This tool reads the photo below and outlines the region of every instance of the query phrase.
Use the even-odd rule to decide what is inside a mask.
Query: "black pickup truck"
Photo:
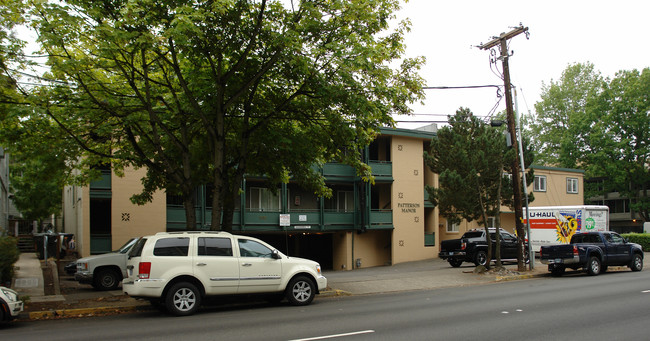
[[[486,264],[487,260],[487,244],[485,236],[485,229],[468,230],[460,239],[446,240],[442,241],[440,249],[439,256],[442,260],[447,260],[452,267],[460,267],[463,262],[472,262],[477,266]],[[517,237],[504,230],[500,230],[501,241],[501,259],[517,260]],[[496,228],[489,229],[491,237],[493,250],[492,254],[493,260],[495,256]]]
[[[569,244],[542,246],[540,250],[540,261],[544,264],[548,264],[548,270],[555,276],[561,276],[568,267],[577,270],[581,268],[586,270],[588,274],[594,276],[607,270],[607,266],[627,266],[633,271],[641,271],[643,267],[643,251],[640,245],[628,242],[616,232],[586,232],[573,235]]]

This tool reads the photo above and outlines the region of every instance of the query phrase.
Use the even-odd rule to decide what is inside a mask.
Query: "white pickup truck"
[[[76,261],[76,267],[75,280],[83,284],[91,284],[97,290],[116,290],[123,278],[126,278],[126,262],[128,253],[140,238],[132,238],[117,250],[104,254],[81,258]]]

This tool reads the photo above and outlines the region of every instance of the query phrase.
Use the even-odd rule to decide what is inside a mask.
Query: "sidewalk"
[[[440,259],[430,259],[388,266],[364,268],[349,271],[327,271],[323,273],[328,280],[328,289],[316,297],[324,297],[350,295],[361,295],[475,285],[518,279],[527,279],[548,274],[546,265],[536,263],[533,271],[518,273],[516,264],[506,263],[505,267],[510,271],[499,273],[473,274],[474,264],[465,263],[459,268],[452,268],[447,262]],[[89,285],[82,285],[75,281],[73,277],[59,272],[55,262],[50,261],[47,266],[52,269],[54,294],[45,295],[47,282],[43,276],[42,262],[32,253],[23,253],[16,265],[18,268],[13,287],[22,297],[29,296],[25,306],[25,310],[21,316],[21,320],[34,320],[73,317],[93,316],[143,310],[151,310],[152,306],[145,300],[137,300],[123,294],[121,290],[109,291],[96,291]]]

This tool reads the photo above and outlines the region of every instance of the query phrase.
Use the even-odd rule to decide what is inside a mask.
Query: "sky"
[[[521,24],[529,30],[529,39],[522,33],[509,41],[509,52],[514,53],[509,59],[511,82],[516,87],[519,112],[535,112],[534,104],[540,100],[543,85],[558,79],[569,64],[591,62],[604,77],[614,77],[617,71],[650,68],[650,2],[643,0],[602,1],[598,0],[494,1],[466,0],[441,1],[437,0],[409,0],[397,14],[398,19],[410,18],[412,25],[405,38],[406,48],[405,57],[426,56],[426,64],[420,72],[427,86],[503,85],[503,81],[491,69],[489,52],[475,47]],[[445,122],[447,115],[453,115],[459,107],[468,107],[477,116],[488,116],[498,99],[495,88],[454,90],[425,90],[426,98],[423,105],[411,105],[416,115],[409,117],[402,116],[394,117],[398,127],[411,129],[429,124],[424,122],[410,123],[403,121],[412,121]],[[497,108],[497,112],[505,110],[505,96]],[[501,61],[497,65],[500,72]]]

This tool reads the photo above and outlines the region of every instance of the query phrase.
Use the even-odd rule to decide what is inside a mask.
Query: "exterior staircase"
[[[20,235],[16,238],[18,238],[18,247],[20,252],[23,253],[31,253],[35,252],[35,247],[33,235],[29,234],[27,235]]]

